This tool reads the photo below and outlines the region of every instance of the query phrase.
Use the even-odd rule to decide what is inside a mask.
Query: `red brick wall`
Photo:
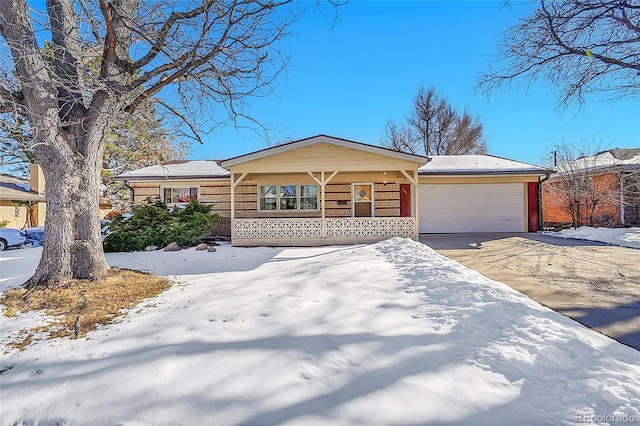
[[[619,177],[617,174],[609,173],[593,176],[595,189],[601,198],[594,211],[593,219],[593,223],[589,223],[589,215],[586,211],[586,207],[582,207],[582,213],[583,223],[579,225],[608,226],[620,226],[619,189]],[[542,190],[542,197],[543,219],[545,226],[567,225],[571,224],[571,216],[568,203],[566,196],[559,187],[560,179],[556,177],[544,182]]]

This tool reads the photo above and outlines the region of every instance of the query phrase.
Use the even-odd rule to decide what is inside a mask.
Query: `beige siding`
[[[26,207],[17,205],[9,201],[2,200],[0,203],[0,222],[6,221],[10,222],[5,226],[9,228],[22,229],[25,225],[27,218],[27,211]]]
[[[386,184],[375,183],[375,204],[374,202],[375,209],[375,217],[400,217],[400,188],[399,184]]]
[[[133,189],[134,197],[133,202],[138,203],[143,201],[147,198],[156,198],[160,196],[160,184],[156,183],[139,183],[130,183],[129,186]]]
[[[11,200],[0,200],[0,222],[6,220],[10,222],[5,227],[21,229],[28,225],[27,222],[27,208],[28,207],[14,204]],[[38,202],[34,209],[32,216],[32,222],[31,226],[43,226],[44,224],[46,209],[46,203],[42,202]]]
[[[224,179],[212,179],[210,180],[193,180],[159,181],[129,182],[129,186],[134,189],[134,202],[138,203],[143,201],[147,198],[159,198],[164,187],[199,187],[200,202],[212,205],[212,212],[219,214],[219,219],[211,231],[212,235],[230,235],[230,180]],[[253,197],[254,203],[255,205],[255,197]]]
[[[407,170],[415,170],[418,164],[410,161],[402,160],[367,152],[324,143],[320,143],[284,152],[244,163],[232,167],[232,173],[272,173],[276,171],[281,173],[307,171],[335,170],[362,171]]]
[[[199,187],[200,201],[206,204],[212,204],[214,212],[218,213],[222,217],[230,217],[230,180],[208,180],[190,181],[186,180],[176,181],[168,181],[165,180],[161,181],[130,182],[128,185],[134,189],[134,202],[138,203],[143,201],[147,198],[161,198],[162,188],[167,187]]]
[[[325,186],[325,203],[326,201],[325,211],[326,217],[330,218],[343,217],[352,217],[351,184],[330,184]]]
[[[47,208],[45,202],[39,202],[38,205],[35,210],[34,215],[34,220],[37,225],[35,226],[44,226]]]

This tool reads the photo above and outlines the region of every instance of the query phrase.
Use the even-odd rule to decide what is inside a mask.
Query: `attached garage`
[[[451,184],[423,184],[418,186],[419,218],[419,233],[499,232],[527,232],[525,183],[459,184]]]
[[[536,232],[539,228],[539,214],[538,191],[540,179],[552,171],[533,165],[488,155],[448,155],[430,157],[431,161],[419,169],[419,184],[417,190],[419,233],[511,232]]]

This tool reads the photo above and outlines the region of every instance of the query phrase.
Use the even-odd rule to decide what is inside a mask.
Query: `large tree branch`
[[[20,85],[22,96],[20,100],[21,105],[26,106],[24,112],[31,125],[32,136],[42,149],[54,145],[61,150],[66,150],[65,146],[55,137],[59,123],[56,93],[51,77],[50,71],[45,62],[35,38],[34,28],[30,17],[26,0],[2,0],[0,4],[0,33],[6,42],[14,59],[16,75]]]
[[[620,66],[622,68],[632,68],[640,71],[640,62],[636,63],[622,61],[590,50],[590,49],[574,47],[565,42],[559,35],[559,31],[555,24],[555,16],[547,8],[544,0],[541,1],[541,9],[545,17],[549,33],[559,46],[568,53],[584,57],[587,57],[601,61],[608,64]],[[606,45],[616,44],[609,41]],[[595,16],[594,20],[602,17]],[[603,17],[606,12],[602,12]]]
[[[567,105],[572,98],[582,102],[584,93],[609,93],[613,98],[640,95],[640,8],[637,3],[623,0],[598,1],[580,0],[569,2],[562,0],[540,0],[540,6],[530,15],[506,32],[500,54],[493,61],[498,67],[480,77],[477,88],[491,93],[504,84],[515,82],[531,85],[538,77],[543,77],[552,85],[560,90],[560,103]]]
[[[131,70],[141,69],[155,59],[158,55],[166,46],[167,39],[172,30],[177,23],[184,20],[192,19],[207,12],[210,7],[214,4],[216,0],[205,0],[201,6],[188,11],[176,12],[175,10],[164,23],[161,28],[157,33],[154,40],[150,40],[149,34],[137,32],[152,45],[151,46],[148,52],[138,60],[130,65]]]
[[[46,2],[51,26],[52,46],[58,96],[58,102],[60,106],[60,117],[63,122],[77,123],[81,118],[84,108],[82,92],[83,86],[83,79],[81,69],[81,49],[77,23],[72,5],[69,0],[47,0]]]

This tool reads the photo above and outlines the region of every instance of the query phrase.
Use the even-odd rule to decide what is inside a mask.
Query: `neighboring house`
[[[45,211],[44,182],[42,172],[37,166],[33,165],[30,170],[31,172],[30,180],[28,180],[4,174],[0,174],[0,222],[8,221],[7,227],[12,228],[21,229],[33,226],[40,226],[44,224]]]
[[[45,181],[42,169],[36,164],[30,165],[30,179],[28,180],[4,174],[0,174],[0,222],[7,220],[8,222],[7,227],[21,229],[29,227],[43,226],[45,222],[46,209],[45,194]],[[106,198],[100,198],[100,217],[104,217],[111,209],[111,201]]]
[[[569,227],[576,218],[576,225],[607,226],[640,225],[640,148],[635,149],[614,149],[579,158],[575,161],[559,165],[553,177],[543,184],[543,214],[545,226],[554,227]],[[574,218],[570,212],[574,208]]]
[[[157,197],[172,205],[186,203],[192,198],[211,205],[221,217],[216,233],[231,236],[235,245],[309,245],[376,241],[395,236],[417,238],[419,233],[454,232],[525,232],[539,230],[539,181],[552,171],[537,166],[486,155],[447,156],[425,157],[323,135],[319,135],[222,161],[190,161],[154,166],[122,174],[115,179],[126,183],[132,190],[132,200],[138,202],[148,197]]]

